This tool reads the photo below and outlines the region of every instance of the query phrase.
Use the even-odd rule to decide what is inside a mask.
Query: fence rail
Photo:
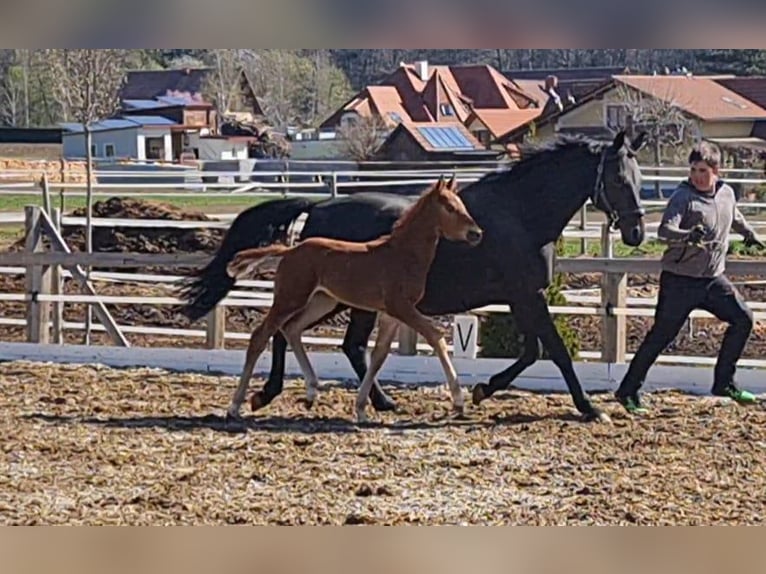
[[[182,302],[174,296],[105,296],[97,293],[92,284],[99,281],[145,283],[170,286],[180,280],[181,276],[138,273],[92,271],[84,294],[64,294],[61,283],[66,275],[82,281],[81,267],[101,268],[200,267],[212,258],[206,254],[68,253],[54,222],[60,219],[50,217],[38,207],[30,206],[24,211],[27,230],[27,250],[0,253],[0,272],[24,274],[27,279],[24,293],[0,293],[0,301],[16,301],[26,304],[26,319],[1,317],[0,325],[26,325],[28,342],[49,342],[51,330],[54,342],[62,342],[62,329],[83,329],[83,323],[63,321],[63,303],[96,304],[102,309],[101,324],[93,329],[107,331],[117,345],[129,346],[125,333],[205,338],[207,348],[223,348],[226,340],[245,340],[250,333],[231,333],[224,329],[226,307],[250,307],[267,308],[271,305],[273,284],[268,281],[241,281],[207,317],[205,329],[181,329],[166,327],[128,326],[117,325],[103,305],[176,305]],[[583,358],[611,362],[623,362],[631,356],[626,351],[626,317],[654,315],[654,301],[627,297],[627,274],[657,274],[660,270],[660,260],[640,257],[578,257],[556,259],[556,272],[573,273],[598,273],[602,275],[600,292],[595,295],[569,294],[567,305],[551,306],[551,313],[558,314],[598,316],[602,324],[602,346],[600,350],[580,353]],[[732,276],[766,277],[766,260],[729,260],[727,269]],[[394,347],[403,355],[431,349],[427,344],[401,339]],[[323,346],[339,346],[342,340],[322,337],[304,337],[305,343]],[[660,362],[705,363],[708,358],[662,356]],[[489,305],[467,311],[473,314],[508,312],[507,306]],[[43,251],[39,237],[43,233],[53,233],[53,246],[60,251]],[[753,306],[756,320],[766,320],[766,303],[755,302]],[[711,317],[706,311],[695,311],[691,317]],[[766,360],[754,365],[766,367]]]
[[[26,279],[25,293],[0,295],[0,300],[22,302],[27,305],[27,340],[44,341],[52,328],[54,341],[61,342],[61,329],[82,328],[80,323],[62,321],[63,303],[95,303],[104,326],[95,325],[95,329],[106,329],[117,345],[128,345],[127,338],[121,333],[161,334],[163,327],[119,327],[106,311],[105,304],[178,304],[176,297],[104,297],[97,294],[90,281],[141,281],[137,273],[110,274],[94,271],[86,278],[80,268],[198,267],[208,263],[210,256],[193,254],[67,253],[60,234],[56,238],[58,251],[46,252],[36,242],[28,243],[25,251],[0,254],[0,265],[7,269],[22,269]],[[269,171],[203,171],[191,169],[168,171],[96,170],[95,197],[112,196],[117,189],[122,196],[192,197],[204,190],[205,197],[252,197],[298,195],[324,197],[340,195],[368,185],[396,188],[405,185],[425,185],[438,175],[456,173],[459,182],[470,182],[497,168],[447,168],[442,169]],[[592,315],[601,317],[603,349],[580,356],[611,362],[621,362],[630,356],[625,349],[625,322],[627,317],[654,315],[654,303],[627,298],[627,276],[632,273],[655,274],[659,272],[659,260],[643,258],[612,258],[613,241],[618,232],[606,232],[602,223],[588,222],[587,205],[565,230],[564,237],[581,239],[581,254],[588,240],[600,241],[602,257],[561,258],[556,263],[557,271],[571,273],[600,273],[602,277],[600,293],[592,297],[570,296],[568,305],[550,307],[553,313]],[[271,303],[269,282],[251,286],[240,282],[237,287],[254,287],[260,291],[233,290],[208,317],[206,331],[170,329],[167,334],[200,337],[204,332],[209,348],[221,348],[226,339],[239,339],[250,335],[224,332],[225,308],[231,306],[268,307]],[[214,214],[215,221],[187,221],[99,218],[91,218],[93,227],[196,228],[227,228],[236,214]],[[48,184],[45,174],[37,190],[30,184],[15,184],[3,180],[13,174],[0,174],[0,194],[43,196],[43,206],[51,208],[50,187],[67,197],[85,195],[84,184],[69,182]],[[30,220],[41,219],[45,233],[56,235],[61,225],[78,226],[87,224],[84,217],[58,217],[55,223],[29,206],[24,213],[0,214],[0,224],[25,224],[30,238]],[[674,183],[685,179],[687,168],[672,166],[641,166],[645,181]],[[727,266],[731,275],[766,276],[766,262],[731,260]],[[726,169],[730,183],[766,184],[758,170]],[[81,295],[63,295],[61,281],[67,273],[82,283],[87,292]],[[409,354],[429,347],[404,333],[399,342],[400,353]],[[507,312],[506,306],[493,305],[471,310],[475,313]],[[176,177],[178,182],[144,183],[141,178],[166,178]],[[649,208],[665,206],[667,198],[641,202]],[[99,176],[110,181],[124,176],[135,183],[98,183]],[[744,202],[740,206],[755,209],[766,209],[766,203]],[[340,345],[340,340],[317,338],[316,344]],[[648,223],[647,238],[656,238],[656,223]],[[757,320],[765,319],[761,303],[754,303]],[[175,275],[152,281],[167,284],[178,280]],[[693,317],[710,316],[703,311],[693,313]],[[753,221],[754,227],[766,226],[766,222]],[[18,319],[0,318],[0,324]],[[45,319],[53,308],[52,320]]]

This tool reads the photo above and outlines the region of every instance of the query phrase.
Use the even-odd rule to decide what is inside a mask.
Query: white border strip
[[[150,348],[12,343],[0,343],[0,360],[22,360],[38,362],[85,364],[101,364],[113,367],[150,367],[185,372],[218,373],[234,376],[239,376],[244,359],[244,351],[164,348]],[[414,384],[444,384],[444,375],[437,356],[401,356],[393,354],[388,357],[379,378],[387,383]],[[669,366],[655,365],[650,371],[645,390],[674,389],[695,394],[708,394],[712,383],[713,370],[709,367]],[[577,362],[575,369],[586,392],[615,390],[627,368],[627,364],[614,364]],[[524,372],[514,383],[515,387],[529,390],[555,392],[567,392],[567,388],[558,368],[550,361],[539,361]],[[490,376],[508,367],[515,359],[491,358],[469,359],[453,358],[453,363],[464,386],[488,381]],[[311,352],[309,356],[320,380],[351,380],[356,382],[356,377],[343,353]],[[745,388],[757,394],[766,394],[766,383],[761,370],[739,368],[737,381]],[[292,353],[287,353],[285,373],[288,378],[300,377],[301,373]],[[260,358],[255,369],[257,375],[267,375],[271,361],[271,352],[265,352]]]

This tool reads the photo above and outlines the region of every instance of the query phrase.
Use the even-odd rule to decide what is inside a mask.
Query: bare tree
[[[0,55],[0,123],[12,126],[23,125],[28,128],[30,124],[29,86],[29,50],[1,50]]]
[[[202,89],[202,94],[214,104],[216,115],[216,132],[220,134],[222,125],[227,112],[236,111],[240,109],[242,90],[242,77],[244,66],[245,51],[237,49],[212,49],[207,53],[205,61],[212,69]]]
[[[628,131],[629,136],[633,137],[640,131],[646,131],[648,148],[653,150],[653,165],[660,166],[663,162],[663,150],[671,150],[676,153],[683,148],[683,144],[694,137],[695,122],[683,111],[685,95],[669,90],[652,90],[655,95],[650,95],[622,84],[617,88],[617,98],[624,108],[624,117],[619,120]],[[658,180],[655,184],[655,194],[660,195],[660,184]]]
[[[634,136],[638,131],[645,131],[648,137],[647,141],[654,146],[655,160],[659,165],[662,159],[663,148],[675,148],[683,144],[691,138],[695,123],[683,110],[685,102],[683,94],[668,90],[664,91],[652,90],[657,95],[653,96],[621,84],[617,89],[616,96],[618,101],[624,108],[625,113],[619,120],[628,131],[630,136]]]
[[[337,135],[341,143],[341,148],[344,153],[356,161],[365,161],[372,158],[389,132],[389,128],[378,115],[371,116],[359,116],[350,121],[337,130]]]
[[[92,126],[97,121],[111,116],[120,106],[119,94],[125,78],[125,66],[128,55],[127,50],[107,49],[47,49],[42,55],[52,80],[53,96],[66,116],[83,126],[85,138],[87,192],[86,197],[86,252],[91,253],[93,249],[92,238]],[[88,304],[86,322],[86,345],[90,336],[91,308]],[[90,266],[86,273],[90,274]]]

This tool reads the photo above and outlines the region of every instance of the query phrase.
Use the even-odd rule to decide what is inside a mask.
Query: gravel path
[[[593,397],[613,417],[613,425],[579,423],[568,395],[510,391],[469,410],[468,420],[450,420],[447,389],[392,388],[402,412],[373,416],[377,423],[362,429],[350,422],[354,395],[341,385],[327,382],[313,411],[307,412],[298,400],[303,396],[302,381],[291,381],[282,397],[255,417],[245,410],[247,428],[228,428],[221,418],[235,384],[235,378],[173,373],[157,370],[10,362],[0,364],[0,397],[2,444],[0,455],[0,524],[397,524],[402,523],[451,524],[760,524],[766,513],[766,439],[766,409],[740,407],[719,399],[662,392],[649,397],[655,413],[639,421],[624,417],[608,394]]]

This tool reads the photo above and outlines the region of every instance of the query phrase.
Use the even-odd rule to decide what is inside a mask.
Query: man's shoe
[[[648,409],[642,405],[640,398],[637,392],[627,396],[622,396],[615,393],[615,398],[624,408],[629,414],[637,415],[648,414]]]
[[[740,389],[733,383],[727,383],[729,384],[718,386],[714,386],[711,393],[715,396],[728,397],[741,404],[752,404],[758,402],[758,398],[753,394],[748,391]]]

